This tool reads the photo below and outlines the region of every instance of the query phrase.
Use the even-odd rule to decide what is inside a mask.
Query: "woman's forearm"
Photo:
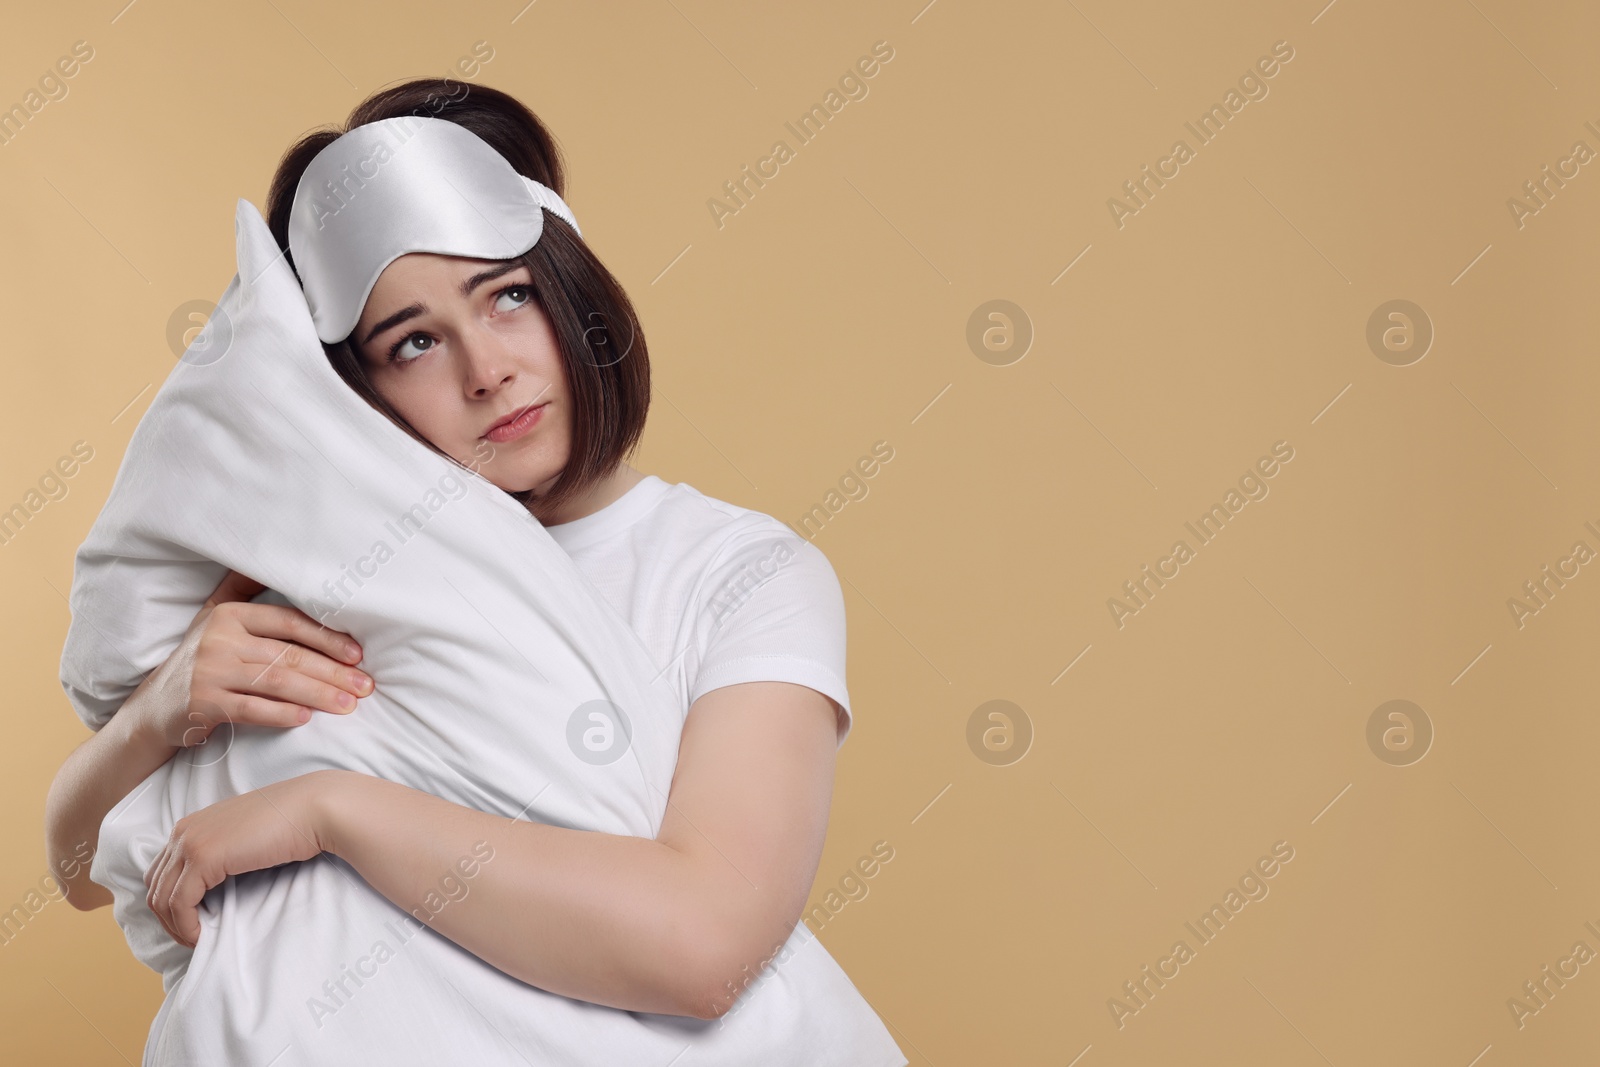
[[[724,964],[711,933],[713,916],[726,916],[734,901],[728,886],[690,857],[656,840],[568,829],[488,814],[379,778],[348,771],[323,771],[329,782],[318,793],[317,835],[322,848],[348,861],[376,891],[498,969],[549,992],[632,1011],[712,1017],[713,977]]]
[[[46,851],[50,867],[74,908],[90,910],[113,903],[111,891],[89,880],[89,865],[98,846],[99,830],[105,815],[155,770],[179,750],[147,730],[135,702],[146,697],[142,689],[131,696],[109,722],[70,753],[52,782],[46,801]]]

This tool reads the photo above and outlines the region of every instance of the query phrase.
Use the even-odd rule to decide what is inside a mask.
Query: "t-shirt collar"
[[[593,513],[561,524],[546,526],[547,530],[560,546],[569,553],[586,548],[623,531],[644,516],[671,486],[655,474],[647,474],[620,497]]]

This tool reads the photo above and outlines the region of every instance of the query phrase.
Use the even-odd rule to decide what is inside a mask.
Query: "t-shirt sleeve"
[[[729,685],[754,681],[782,681],[811,687],[836,703],[838,746],[842,746],[854,722],[845,680],[846,620],[842,590],[832,566],[818,547],[787,532],[744,536],[714,563],[702,588],[695,630],[700,656],[690,687],[690,705],[706,692]]]

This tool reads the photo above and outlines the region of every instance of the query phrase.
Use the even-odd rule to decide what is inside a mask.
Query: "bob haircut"
[[[550,321],[561,354],[566,386],[572,402],[572,435],[569,460],[552,489],[534,502],[531,490],[509,494],[525,506],[556,507],[609,476],[634,449],[642,435],[650,399],[650,371],[645,338],[633,306],[620,284],[564,220],[546,209],[543,234],[533,248],[515,259],[531,271],[533,294]],[[375,93],[355,107],[343,128],[327,126],[308,133],[283,154],[269,188],[267,223],[292,268],[287,227],[298,181],[315,155],[345,132],[371,122],[408,115],[438,118],[464,126],[499,152],[522,175],[540,182],[565,198],[565,175],[558,145],[543,123],[522,103],[506,93],[445,78],[411,80]],[[348,338],[323,346],[333,368],[356,393],[426,447],[458,463],[407,423],[374,389],[361,359]]]

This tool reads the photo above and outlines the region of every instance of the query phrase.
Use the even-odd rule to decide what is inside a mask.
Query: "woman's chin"
[[[535,499],[549,490],[556,480],[555,476],[542,473],[535,475],[518,475],[510,473],[486,474],[491,483],[508,493],[519,494],[533,493]]]

